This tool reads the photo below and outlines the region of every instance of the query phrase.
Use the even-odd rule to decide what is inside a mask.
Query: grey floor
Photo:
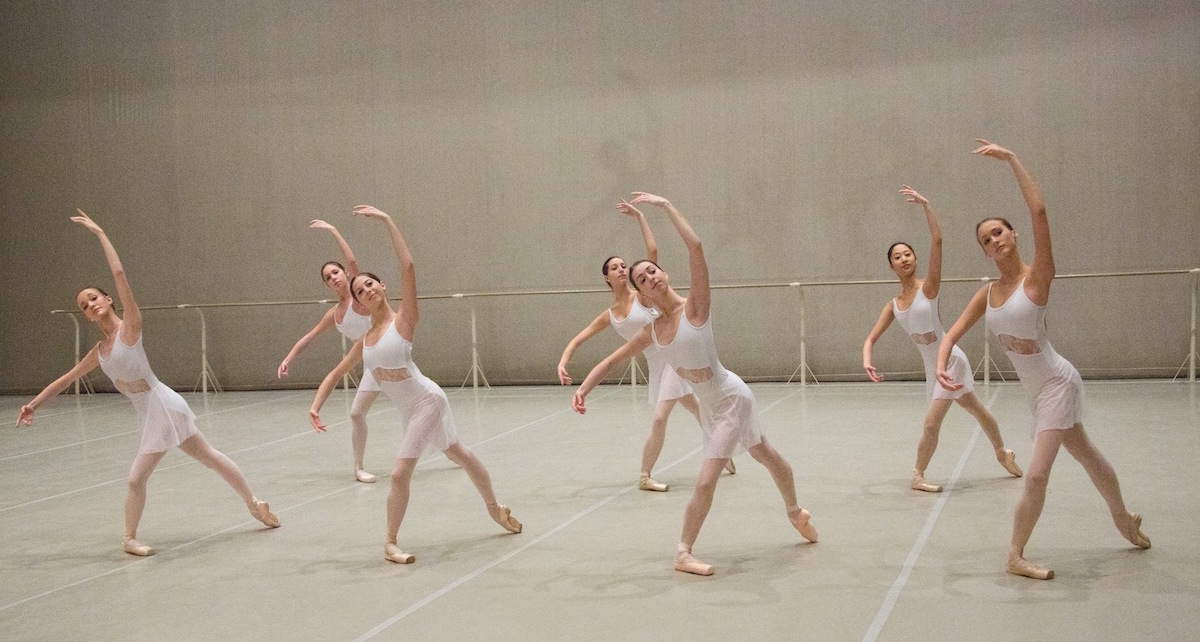
[[[1196,639],[1200,628],[1200,387],[1171,382],[1088,382],[1087,431],[1117,469],[1129,508],[1143,513],[1153,549],[1135,551],[1120,537],[1082,469],[1064,451],[1054,467],[1047,504],[1027,552],[1058,574],[1046,583],[1002,573],[1013,510],[1023,483],[1006,476],[967,414],[955,408],[947,418],[929,476],[948,485],[940,496],[906,488],[925,405],[924,384],[754,385],[766,434],[793,464],[802,504],[811,510],[822,541],[806,545],[788,523],[771,479],[747,454],[737,458],[738,475],[723,478],[695,552],[718,569],[710,579],[675,573],[670,562],[699,463],[699,433],[690,415],[676,411],[656,475],[672,489],[663,495],[633,487],[650,414],[644,388],[602,387],[593,394],[586,417],[569,411],[570,388],[509,388],[449,391],[461,437],[489,467],[499,496],[526,525],[521,535],[507,535],[489,519],[465,474],[440,456],[421,460],[400,542],[418,561],[403,567],[382,560],[386,480],[397,435],[396,414],[382,397],[372,410],[367,465],[382,481],[368,486],[351,481],[347,395],[339,391],[326,406],[329,434],[315,435],[306,422],[311,391],[186,395],[208,440],[240,464],[258,495],[270,501],[284,526],[264,531],[220,478],[175,450],[154,474],[140,536],[161,552],[143,560],[120,552],[124,480],[138,442],[132,407],[119,396],[61,397],[39,410],[33,428],[11,426],[24,397],[0,400],[0,526],[0,640],[378,639],[403,640],[817,639],[821,640]],[[1019,387],[1003,384],[980,389],[1022,465],[1029,459],[1028,413]]]

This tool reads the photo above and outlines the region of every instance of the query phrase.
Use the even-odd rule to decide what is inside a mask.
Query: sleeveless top
[[[353,301],[348,306],[341,323],[337,323],[335,314],[335,326],[338,331],[352,341],[356,341],[360,338],[371,328],[372,320],[369,315],[362,315],[356,312],[353,307]]]
[[[957,345],[953,347],[947,369],[955,381],[965,387],[957,391],[951,391],[944,388],[937,382],[937,357],[941,341],[945,334],[939,315],[938,296],[931,299],[927,298],[922,288],[918,290],[908,309],[901,311],[895,298],[892,301],[893,313],[897,322],[912,339],[923,359],[927,389],[927,397],[931,399],[956,399],[973,391],[973,374],[965,354]]]

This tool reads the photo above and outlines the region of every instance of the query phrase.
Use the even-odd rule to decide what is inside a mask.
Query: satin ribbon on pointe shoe
[[[277,528],[281,525],[278,517],[270,511],[268,503],[260,500],[254,499],[250,511],[251,515],[270,528]]]
[[[1051,569],[1037,565],[1027,560],[1015,551],[1010,551],[1006,569],[1008,573],[1040,580],[1046,580],[1053,579],[1055,573]]]
[[[396,543],[392,542],[385,543],[385,560],[399,564],[409,564],[415,562],[415,557],[411,554],[405,553],[400,549]]]
[[[137,556],[143,557],[153,555],[155,552],[153,548],[147,545],[141,543],[133,537],[126,537],[123,542],[123,548],[126,553]]]
[[[933,493],[937,493],[942,491],[942,486],[927,482],[922,472],[918,471],[914,471],[911,483],[911,488],[914,490]]]
[[[1009,449],[1001,449],[997,451],[997,459],[1008,472],[1015,477],[1023,477],[1023,472],[1019,466],[1015,463],[1015,455],[1013,451]]]
[[[669,491],[669,485],[656,481],[648,473],[641,473],[639,481],[638,488],[645,491],[664,492]]]
[[[674,567],[676,571],[705,576],[710,576],[714,574],[715,570],[713,566],[701,562],[695,559],[688,548],[681,543],[678,548],[676,556],[674,560]]]

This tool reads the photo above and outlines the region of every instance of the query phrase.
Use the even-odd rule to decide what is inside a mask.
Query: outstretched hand
[[[17,428],[22,424],[28,427],[32,425],[33,416],[35,411],[34,407],[30,404],[22,405],[17,421]]]
[[[957,391],[963,388],[965,384],[956,383],[949,373],[944,370],[938,370],[937,377],[939,384],[944,388],[951,391]]]
[[[323,220],[315,219],[310,222],[309,227],[311,229],[321,229],[333,231],[337,228]]]
[[[635,218],[642,217],[644,214],[630,203],[623,199],[620,199],[616,209],[623,214]]]
[[[77,209],[78,216],[74,216],[70,217],[70,220],[81,225],[95,234],[102,234],[103,230],[85,213],[81,209]]]
[[[572,400],[572,408],[578,413],[582,415],[586,413],[586,409],[585,402],[586,394],[578,390],[574,394]]]
[[[359,205],[353,208],[353,215],[357,216],[361,216],[369,218],[386,219],[390,219],[389,215],[378,209],[373,206],[367,205]]]
[[[878,373],[874,366],[865,366],[864,368],[867,374],[871,381],[876,382],[880,382],[884,381],[884,377]]]
[[[669,202],[666,198],[659,196],[643,192],[633,192],[632,204],[641,204],[643,203],[656,206],[663,207],[669,204]]]
[[[561,385],[569,385],[573,383],[572,379],[569,375],[564,365],[560,364],[557,368],[557,372]]]
[[[1007,149],[983,139],[975,139],[980,146],[971,152],[974,154],[986,156],[1006,161],[1014,157],[1014,153]]]
[[[909,186],[904,184],[899,192],[899,193],[907,197],[905,201],[912,203],[917,203],[923,205],[928,205],[929,203],[928,199],[924,197]]]
[[[326,432],[326,425],[321,422],[318,411],[310,409],[310,421],[315,431],[322,433]]]

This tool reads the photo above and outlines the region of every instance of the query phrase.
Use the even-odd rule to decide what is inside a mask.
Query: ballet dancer
[[[863,346],[863,366],[871,381],[880,382],[884,379],[872,365],[872,347],[895,319],[912,339],[924,361],[929,405],[917,451],[916,465],[911,482],[911,489],[935,493],[942,491],[942,486],[925,480],[925,471],[936,449],[943,420],[952,404],[956,402],[975,418],[991,443],[998,461],[1012,475],[1019,478],[1022,474],[1012,450],[1006,449],[995,418],[973,393],[973,373],[969,362],[961,349],[953,345],[950,370],[956,382],[963,386],[954,393],[938,385],[936,373],[938,346],[945,331],[941,323],[938,304],[942,261],[942,234],[937,217],[928,200],[906,184],[899,192],[911,203],[920,204],[924,210],[931,237],[931,245],[928,270],[924,280],[916,278],[917,259],[911,246],[903,242],[894,243],[888,250],[887,256],[891,268],[900,278],[901,292],[886,304]]]
[[[386,287],[374,274],[363,272],[351,279],[349,286],[354,299],[370,313],[372,324],[335,369],[326,376],[317,392],[310,410],[310,418],[315,431],[324,432],[327,427],[321,422],[319,411],[341,377],[360,362],[373,375],[383,391],[396,405],[404,419],[405,431],[391,476],[391,487],[387,502],[387,528],[385,560],[405,564],[415,561],[414,555],[403,552],[397,544],[397,534],[408,505],[412,475],[419,458],[424,454],[440,451],[451,461],[464,469],[480,494],[492,519],[512,533],[520,533],[523,525],[512,516],[509,508],[497,502],[488,471],[476,455],[458,440],[448,400],[439,386],[421,373],[411,358],[412,341],[418,320],[418,301],[413,258],[398,228],[388,215],[372,206],[361,205],[354,208],[353,214],[384,221],[401,268],[401,299],[399,312],[394,311],[387,300]]]
[[[614,297],[614,302],[568,343],[561,356],[557,371],[561,385],[570,385],[573,381],[567,370],[567,365],[575,350],[588,339],[610,327],[626,341],[632,338],[658,315],[645,298],[630,287],[626,263],[620,256],[611,256],[602,264],[602,274]],[[645,353],[649,380],[649,400],[655,407],[651,431],[643,447],[641,470],[638,487],[642,490],[664,492],[670,489],[668,485],[653,479],[652,470],[663,448],[668,418],[677,402],[699,420],[699,411],[695,397],[687,385],[660,357],[654,347],[648,347]],[[657,246],[652,232],[642,212],[622,199],[617,206],[618,211],[637,220],[645,242],[647,259],[657,262]],[[732,459],[727,463],[727,469],[732,475],[736,471]]]
[[[1045,315],[1055,269],[1047,213],[1039,187],[1012,151],[978,138],[974,154],[1007,162],[1012,169],[1033,221],[1034,255],[1032,266],[1023,262],[1018,252],[1016,231],[1005,218],[988,217],[976,225],[976,238],[987,257],[993,260],[1000,273],[999,279],[982,287],[947,334],[938,352],[938,381],[950,391],[963,387],[948,369],[951,346],[986,313],[987,322],[1013,364],[1025,390],[1033,417],[1032,429],[1034,448],[1022,495],[1015,512],[1012,536],[1007,561],[1007,572],[1037,579],[1053,579],[1053,570],[1024,559],[1024,549],[1043,508],[1049,473],[1061,446],[1080,463],[1108,505],[1116,527],[1125,538],[1139,548],[1148,549],[1152,543],[1141,530],[1141,516],[1126,510],[1115,470],[1088,437],[1081,422],[1084,389],[1078,371],[1054,350],[1047,337]]]
[[[661,312],[660,316],[591,370],[572,398],[573,408],[581,414],[586,412],[585,398],[614,365],[632,357],[653,345],[679,376],[688,381],[699,403],[704,439],[704,459],[693,495],[686,509],[681,537],[674,561],[676,571],[712,576],[715,568],[693,557],[692,549],[712,502],[719,476],[729,458],[742,448],[748,450],[754,459],[766,467],[782,496],[789,521],[809,542],[817,542],[818,534],[811,522],[809,512],[798,505],[791,465],[762,435],[753,393],[737,375],[725,369],[718,359],[711,326],[709,272],[700,239],[679,211],[666,198],[636,191],[631,204],[649,204],[663,209],[687,247],[691,280],[688,299],[681,297],[671,286],[667,273],[651,260],[636,261],[630,269],[631,283]]]
[[[327,311],[313,329],[298,340],[278,368],[277,378],[288,377],[288,366],[313,340],[331,328],[335,328],[350,341],[357,341],[371,326],[371,317],[351,296],[348,281],[359,273],[359,268],[351,248],[334,226],[322,220],[313,220],[308,227],[312,229],[324,229],[331,232],[346,261],[346,266],[332,259],[321,266],[321,274],[326,286],[338,296],[338,303]],[[368,431],[366,418],[369,410],[380,392],[380,387],[369,371],[363,371],[351,406],[352,442],[355,480],[364,483],[375,483],[376,476],[366,471],[363,464]]]
[[[231,459],[211,446],[195,424],[195,416],[181,396],[157,379],[149,365],[142,344],[142,318],[117,252],[103,230],[80,209],[71,220],[98,236],[114,279],[117,293],[122,305],[123,318],[115,313],[112,297],[98,287],[86,287],[77,294],[77,306],[86,318],[98,326],[104,336],[76,366],[50,384],[20,410],[18,424],[32,425],[34,412],[47,400],[59,394],[73,381],[99,366],[118,390],[131,400],[138,413],[141,430],[140,446],[129,473],[125,513],[124,552],[137,556],[150,556],[155,550],[137,539],[137,529],[145,506],[148,479],[168,450],[177,446],[185,453],[219,474],[245,502],[252,516],[271,528],[279,527],[280,522],[267,503],[256,498],[242,472]]]

